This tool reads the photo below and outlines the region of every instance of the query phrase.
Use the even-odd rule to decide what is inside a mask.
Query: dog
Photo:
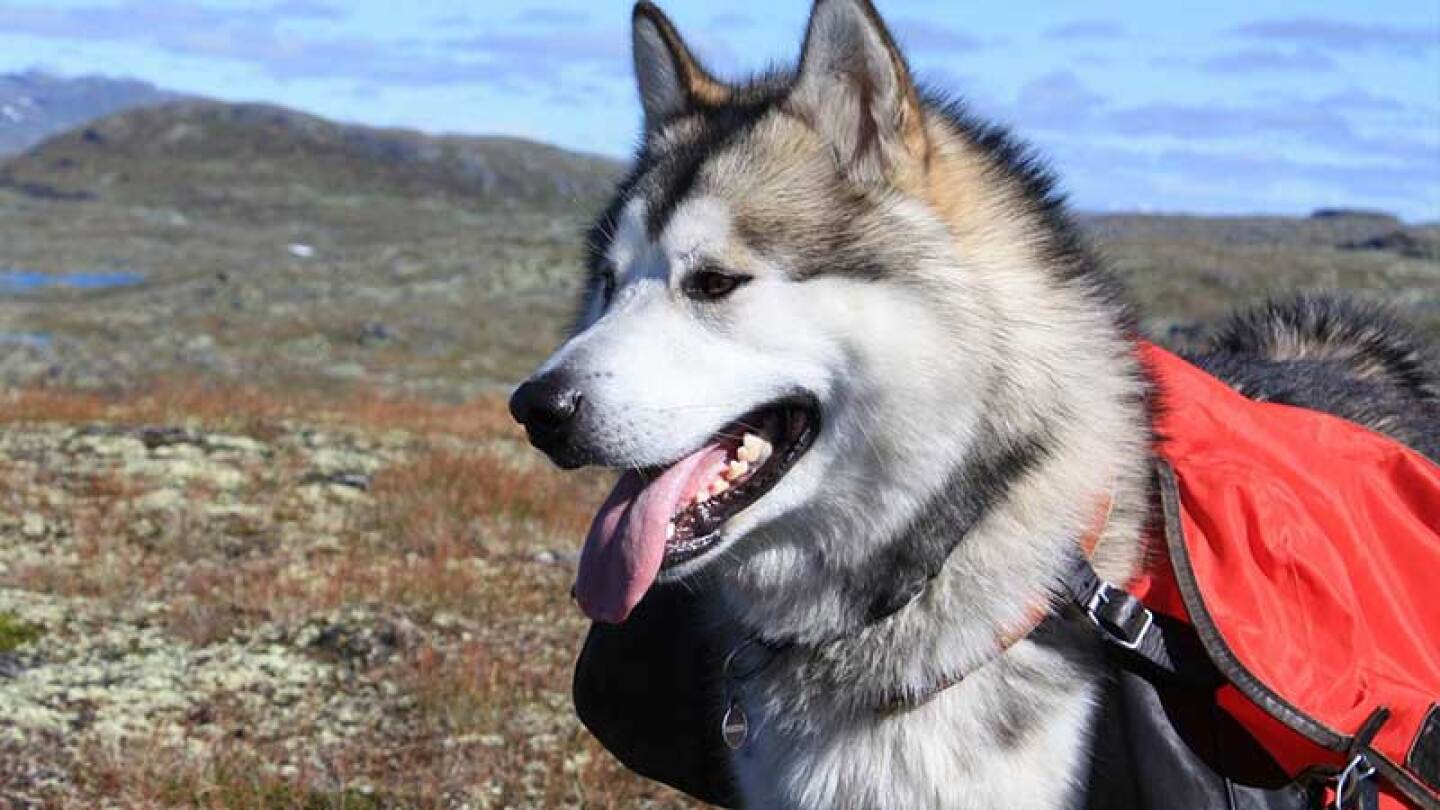
[[[681,587],[699,603],[691,632],[728,657],[706,697],[723,708],[734,801],[748,808],[1057,808],[1089,805],[1108,665],[1092,637],[1060,628],[1009,639],[1048,596],[1077,537],[1094,531],[1093,567],[1109,582],[1126,582],[1142,565],[1144,527],[1155,518],[1150,382],[1134,351],[1140,333],[1123,292],[1079,233],[1049,172],[1027,147],[947,97],[920,87],[879,14],[868,0],[817,0],[797,67],[731,83],[706,70],[661,11],[643,1],[633,11],[633,50],[645,134],[632,168],[588,236],[588,274],[573,335],[514,393],[510,408],[534,444],[564,469],[598,465],[621,473],[584,543],[574,594],[584,612],[601,625],[625,623],[649,592]],[[1189,359],[1251,397],[1329,410],[1440,457],[1440,389],[1417,337],[1376,309],[1321,296],[1271,304],[1215,328],[1212,345]]]

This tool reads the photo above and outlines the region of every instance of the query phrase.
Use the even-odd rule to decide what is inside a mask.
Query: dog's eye
[[[712,301],[726,297],[751,280],[750,276],[729,273],[712,269],[701,269],[689,275],[685,280],[683,287],[686,294],[695,300]]]

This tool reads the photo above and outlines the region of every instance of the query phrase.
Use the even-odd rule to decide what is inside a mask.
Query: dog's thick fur
[[[1065,806],[1081,781],[1101,664],[1089,636],[1048,633],[1001,649],[1000,638],[1054,592],[1063,562],[1107,498],[1112,505],[1093,563],[1103,577],[1124,582],[1138,569],[1153,502],[1148,385],[1133,350],[1137,332],[1118,289],[1077,234],[1045,169],[1004,131],[971,118],[959,104],[917,87],[893,39],[868,0],[818,0],[798,70],[722,83],[698,63],[664,15],[642,2],[634,16],[635,60],[646,130],[633,170],[590,235],[591,273],[576,332],[536,376],[566,374],[585,401],[561,463],[646,468],[670,464],[751,408],[800,390],[819,399],[822,428],[814,447],[774,489],[727,524],[717,550],[661,574],[707,593],[717,649],[752,636],[791,645],[737,691],[753,730],[732,763],[747,808],[1053,808]],[[1195,361],[1251,396],[1323,408],[1395,435],[1434,457],[1440,453],[1440,392],[1415,339],[1377,312],[1323,298],[1306,298],[1236,318]],[[723,300],[699,301],[686,294],[686,277],[706,267],[750,279]],[[896,692],[922,693],[960,672],[968,677],[916,710],[886,716],[875,707]]]

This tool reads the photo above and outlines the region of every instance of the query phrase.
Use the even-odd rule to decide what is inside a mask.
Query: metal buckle
[[[1350,793],[1362,782],[1374,776],[1377,771],[1362,752],[1354,757],[1336,779],[1335,798],[1332,810],[1345,810]]]
[[[1100,586],[1085,606],[1085,612],[1094,624],[1113,638],[1117,644],[1128,650],[1137,650],[1154,624],[1153,612],[1141,605],[1144,617],[1143,624],[1133,638],[1124,635],[1117,626],[1102,620],[1097,612],[1101,605],[1110,604],[1112,592],[1126,593],[1121,589],[1102,581]]]

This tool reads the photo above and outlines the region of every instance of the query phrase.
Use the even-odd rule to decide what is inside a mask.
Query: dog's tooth
[[[712,494],[717,495],[725,491],[729,488],[729,482],[722,478],[721,478],[711,482],[709,489]]]
[[[672,520],[672,522],[667,523],[666,536],[666,540],[673,539],[676,533],[676,529],[675,525]]]
[[[753,462],[759,458],[765,447],[769,445],[769,442],[754,433],[747,433],[743,436],[742,444],[738,453],[739,458],[748,462]]]
[[[695,503],[702,503],[708,500],[710,496],[708,488],[703,487],[695,494],[694,499]]]
[[[733,482],[748,473],[750,466],[745,460],[737,460],[729,463],[724,474],[726,479]]]

